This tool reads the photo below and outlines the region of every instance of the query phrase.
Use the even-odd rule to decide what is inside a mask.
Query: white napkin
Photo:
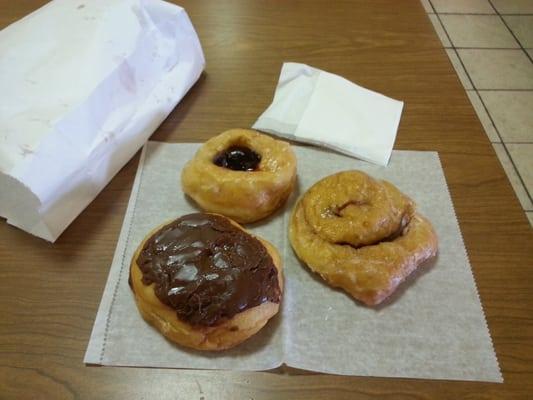
[[[200,76],[205,64],[203,52],[195,31],[184,9],[160,0],[55,0],[0,32],[0,194],[0,217],[7,218],[7,222],[49,241],[54,241],[144,143]]]
[[[274,97],[273,102],[254,124],[253,128],[297,141],[323,146],[348,155],[381,165],[387,165],[392,151],[403,106],[403,102],[395,100],[357,85],[337,75],[320,70],[304,64],[284,62]]]

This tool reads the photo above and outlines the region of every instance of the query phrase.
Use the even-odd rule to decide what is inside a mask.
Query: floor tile
[[[493,124],[488,115],[476,91],[470,90],[466,92],[483,127],[488,137],[491,142],[500,142],[500,139]]]
[[[495,143],[493,145],[497,155],[518,198],[524,210],[533,210],[533,204],[526,191],[504,148],[502,144]]]
[[[444,47],[451,47],[451,44],[440,22],[435,14],[430,14],[428,15],[433,25],[436,32]]]
[[[452,44],[456,47],[499,48],[518,48],[520,47],[499,16],[495,15],[440,15],[441,21],[451,40]]]
[[[533,227],[533,211],[529,211],[527,212],[526,213],[526,214],[529,220],[531,226]]]
[[[432,7],[428,0],[421,0],[422,5],[424,9],[427,13],[432,13],[434,12]]]
[[[436,12],[441,13],[495,13],[488,0],[430,0],[435,8]]]
[[[465,71],[454,49],[446,49],[449,58],[464,88],[468,90],[473,88],[472,84]]]
[[[502,14],[527,13],[533,13],[533,1],[529,0],[492,0],[492,4],[494,5],[498,12]]]
[[[474,86],[478,89],[533,89],[533,64],[522,50],[500,50],[478,49],[458,49],[457,51],[465,66]]]
[[[526,187],[526,189],[530,195],[533,193],[533,143],[528,144],[507,144],[506,146],[513,161]],[[529,208],[528,210],[533,211],[533,208]]]
[[[513,32],[520,42],[524,48],[533,48],[533,16],[505,16],[503,17],[509,27]]]
[[[533,143],[533,91],[483,91],[479,93],[497,127],[504,142],[528,142]],[[533,159],[533,152],[530,157]]]
[[[533,59],[533,49],[528,49],[530,50],[526,50],[531,58]]]

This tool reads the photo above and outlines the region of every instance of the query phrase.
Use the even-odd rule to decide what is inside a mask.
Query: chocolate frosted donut
[[[279,255],[270,244],[249,234],[236,223],[221,215],[197,213],[183,216],[158,228],[139,247],[133,258],[130,274],[130,282],[141,314],[171,340],[189,347],[200,349],[222,349],[231,347],[241,342],[259,330],[278,310],[282,291]]]
[[[143,283],[147,285],[154,283],[154,291],[160,301],[176,310],[178,318],[193,325],[214,326],[240,312],[268,301],[279,303],[280,293],[276,268],[265,247],[255,238],[232,224],[228,219],[221,216],[209,214],[191,214],[182,217],[158,230],[145,244],[136,262],[143,273]]]

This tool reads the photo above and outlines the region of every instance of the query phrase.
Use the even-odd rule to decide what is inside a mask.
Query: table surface
[[[288,1],[208,0],[184,0],[179,3],[186,8],[202,41],[207,61],[206,72],[153,136],[154,140],[173,142],[203,140],[229,128],[250,126],[270,102],[283,61],[303,62],[338,74],[361,85],[406,102],[395,148],[439,151],[505,381],[505,384],[332,376],[282,367],[272,372],[250,373],[103,367],[85,367],[83,358],[117,241],[139,157],[134,157],[53,245],[0,222],[0,398],[87,398],[258,399],[449,398],[525,398],[533,392],[533,325],[532,232],[507,179],[455,73],[418,0],[331,1],[315,0]],[[0,0],[0,27],[4,27],[45,3],[41,0]]]

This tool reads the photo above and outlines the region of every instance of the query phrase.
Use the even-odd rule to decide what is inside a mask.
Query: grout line
[[[526,193],[528,196],[531,202],[533,202],[533,197],[528,187],[525,183],[521,175],[519,170],[516,165],[514,160],[506,145],[507,144],[525,144],[523,143],[515,143],[503,142],[502,140],[502,144],[508,155],[511,161],[512,165],[513,165],[522,184]]]
[[[533,202],[533,198],[528,189],[517,167],[500,133],[498,128],[493,119],[483,99],[476,87],[467,69],[453,44],[449,35],[446,28],[442,22],[439,15],[436,11],[433,5],[431,0],[429,2],[436,15],[438,20],[442,26],[444,32],[446,36],[452,45],[452,48],[456,54],[465,72],[482,104],[500,140],[501,144],[511,163],[525,191],[531,202]],[[509,30],[524,52],[525,50],[507,25],[506,25]],[[488,0],[490,4],[499,16],[503,21],[503,19],[494,6],[490,0]],[[526,54],[531,61],[531,58],[526,51]],[[509,178],[506,173],[506,175],[509,181]],[[518,196],[516,192],[515,191],[515,195]],[[485,133],[487,135],[486,130]]]
[[[533,91],[533,89],[515,89],[499,88],[483,89],[479,88],[476,90],[484,92],[497,91],[503,91],[520,92],[529,92]]]
[[[465,90],[473,90],[474,87],[470,79],[467,75],[465,71],[462,72],[459,70],[464,69],[459,59],[459,56],[456,50],[452,47],[453,48],[446,48],[446,52],[451,63],[462,85]],[[455,60],[453,59],[455,56]]]
[[[464,15],[485,16],[499,16],[497,15],[506,16],[533,16],[533,14],[531,13],[523,13],[525,14],[515,13],[500,14],[496,11],[495,13],[470,13],[448,12],[438,12],[434,11],[436,12],[428,12],[428,14],[437,14],[437,13],[441,15]]]
[[[488,116],[494,127],[497,134],[501,141],[499,144],[501,144],[512,165],[516,173],[519,180],[523,187],[526,194],[532,203],[533,202],[533,198],[528,189],[508,149],[505,142],[502,137],[497,126],[494,121],[482,97],[483,96],[478,96]],[[501,160],[500,161],[501,164]]]
[[[430,4],[431,8],[435,14],[437,13],[435,8],[432,3],[432,0],[428,0],[429,4]]]
[[[453,48],[454,51],[458,58],[460,63],[463,68],[468,79],[471,83],[472,84],[472,88],[477,91],[477,88],[466,67],[456,48]],[[445,28],[444,29],[444,30],[447,35],[447,32]]]
[[[430,14],[437,14],[437,13],[441,15],[465,15],[484,16],[496,16],[496,14],[494,13],[469,13],[451,12],[437,12],[435,9],[435,12]]]
[[[452,41],[451,38],[448,33],[447,30],[442,22],[438,13],[436,13],[437,20],[438,20],[441,25],[443,30],[451,45],[453,50],[466,74],[467,78],[471,85],[473,89],[477,89],[467,70]],[[431,1],[432,0],[428,0],[433,10],[436,11]],[[459,77],[457,71],[455,71],[457,76]],[[464,84],[463,87],[464,89]]]
[[[449,36],[445,33],[442,23],[437,14],[427,14],[428,17],[438,37],[442,47],[447,48],[451,48],[453,45],[450,40]]]
[[[499,142],[492,142],[491,140],[491,143],[499,143],[499,144],[503,143],[503,139],[494,121],[481,97],[478,90],[474,90],[476,96],[479,100],[484,110],[488,117],[490,122],[494,129],[499,140]],[[475,110],[478,117],[481,121],[481,117],[478,114],[476,110]],[[486,130],[485,129],[485,132],[488,138],[488,134]]]
[[[525,192],[531,202],[533,202],[533,198],[520,173],[511,154],[508,149],[505,142],[502,141],[500,144],[501,144],[510,161]],[[518,196],[516,192],[514,193]]]
[[[523,46],[522,44],[509,26],[505,20],[495,7],[492,2],[492,0],[487,0],[492,7],[500,18],[503,23],[516,41],[520,47],[520,48],[526,56],[530,61],[532,63],[533,63],[533,59],[526,50]]]
[[[462,49],[470,50],[507,50],[520,51],[520,48],[516,47],[512,48],[513,47],[467,47],[463,46],[459,47],[455,46],[456,49],[459,49],[464,50]]]
[[[444,32],[450,43],[453,49],[454,48],[455,48],[450,36],[447,31],[438,13],[435,13],[437,19],[442,27]],[[431,1],[431,0],[430,1],[430,3],[434,11],[435,11],[435,9]]]
[[[509,151],[506,145],[506,143],[503,139],[498,127],[495,123],[492,116],[489,111],[482,97],[478,91],[478,96],[491,122],[494,127],[497,134],[500,140],[500,144],[501,144],[511,163],[525,191],[531,202],[533,202],[533,198],[528,189]]]

